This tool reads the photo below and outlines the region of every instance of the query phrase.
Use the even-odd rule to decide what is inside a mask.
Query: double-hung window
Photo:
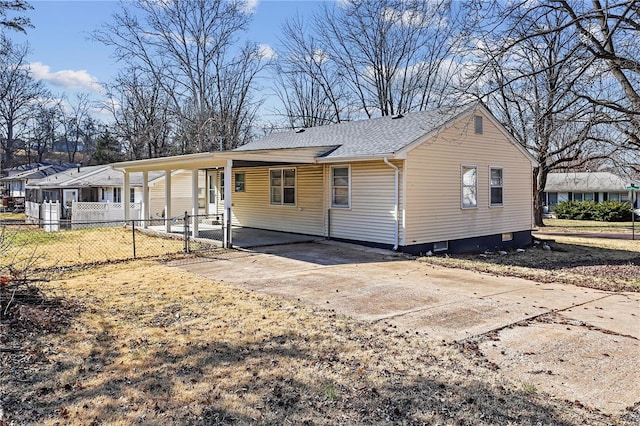
[[[122,202],[122,188],[118,187],[114,187],[113,190],[113,202],[118,203]]]
[[[490,206],[503,206],[503,168],[491,167],[490,170]]]
[[[349,166],[335,166],[331,168],[331,206],[335,208],[350,208],[350,170]]]
[[[296,205],[296,168],[285,168],[283,169],[270,169],[270,203],[274,205]]]
[[[462,166],[462,208],[473,208],[477,207],[477,166]]]
[[[245,192],[245,174],[243,173],[235,173],[235,192]]]

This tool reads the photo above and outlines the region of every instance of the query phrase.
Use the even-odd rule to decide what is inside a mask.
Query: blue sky
[[[89,93],[95,99],[99,98],[101,90],[100,83],[108,82],[117,72],[119,66],[112,57],[110,49],[89,38],[90,34],[104,23],[109,21],[112,14],[120,9],[120,2],[113,0],[29,0],[34,9],[26,13],[36,28],[28,29],[26,36],[14,32],[10,34],[15,41],[28,42],[32,51],[28,57],[34,77],[44,80],[55,96],[65,95],[72,102],[76,93]],[[254,13],[253,21],[247,38],[257,43],[277,50],[278,40],[281,25],[286,18],[298,14],[307,15],[320,5],[318,0],[247,0]]]

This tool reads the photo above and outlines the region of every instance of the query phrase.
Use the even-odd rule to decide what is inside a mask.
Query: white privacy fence
[[[109,202],[105,203],[91,202],[72,202],[71,224],[84,224],[94,222],[105,222],[124,221],[124,204]],[[141,203],[129,203],[130,215],[130,220],[139,220],[141,217]]]

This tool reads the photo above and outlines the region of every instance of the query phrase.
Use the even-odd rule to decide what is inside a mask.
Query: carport
[[[223,170],[223,180],[229,184],[224,185],[221,200],[225,205],[220,215],[219,228],[225,230],[222,234],[222,246],[226,248],[236,247],[252,247],[290,242],[311,241],[319,237],[313,236],[243,227],[233,223],[233,204],[232,175],[234,167],[243,168],[314,164],[319,153],[326,151],[327,147],[263,150],[244,152],[236,152],[230,151],[202,153],[114,163],[111,167],[124,173],[122,194],[130,194],[130,173],[142,173],[142,212],[141,216],[143,228],[148,228],[150,221],[150,210],[149,171],[164,171],[164,211],[172,212],[172,199],[171,180],[173,172],[179,170],[191,170],[191,200],[189,232],[193,238],[210,238],[211,229],[204,229],[201,236],[198,214],[200,207],[198,203],[198,171]],[[154,230],[169,233],[181,232],[182,226],[166,219],[162,228]],[[126,221],[131,219],[131,205],[124,202],[124,216]],[[209,196],[209,181],[205,192]],[[171,216],[168,212],[167,217]]]

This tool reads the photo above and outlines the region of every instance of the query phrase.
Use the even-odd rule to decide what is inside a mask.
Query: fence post
[[[187,211],[185,211],[184,218],[183,229],[184,241],[183,252],[185,253],[189,253],[189,216]]]
[[[132,220],[131,222],[132,234],[133,252],[133,258],[136,259],[136,247],[135,228],[135,220]]]

